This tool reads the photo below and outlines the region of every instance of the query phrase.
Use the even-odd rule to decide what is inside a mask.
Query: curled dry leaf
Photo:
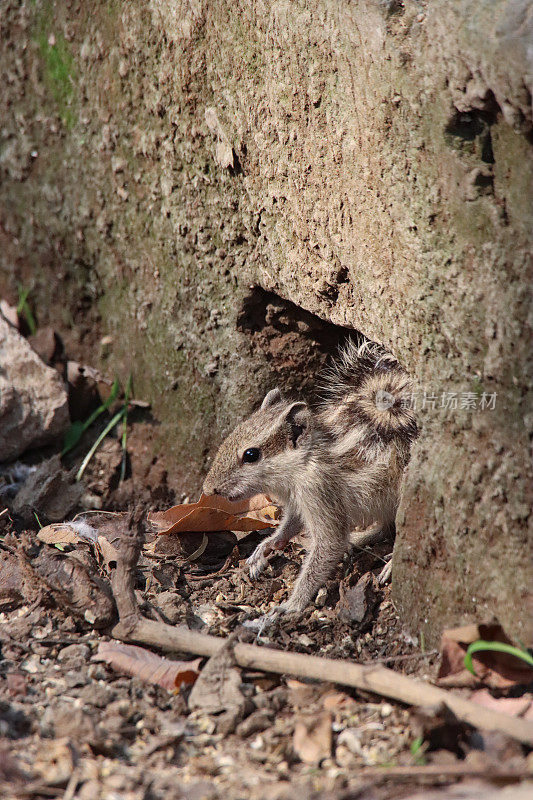
[[[302,718],[296,723],[293,738],[293,747],[295,752],[303,762],[311,764],[319,764],[323,759],[327,758],[331,755],[332,741],[332,722],[330,713],[326,712],[317,717],[314,717],[310,719]]]
[[[41,528],[37,535],[38,539],[47,544],[58,545],[88,543],[93,546],[97,554],[99,561],[103,561],[107,568],[111,562],[117,562],[118,554],[116,543],[120,537],[120,525],[123,520],[123,514],[110,517],[103,515],[95,515],[89,522],[89,518],[82,518],[69,522],[52,524]]]
[[[182,532],[243,531],[259,530],[277,526],[278,508],[264,495],[257,495],[245,501],[231,502],[220,496],[208,496],[202,495],[197,503],[187,503],[175,506],[163,512],[155,512],[148,515],[148,520],[155,528],[158,535]]]
[[[37,557],[32,559],[31,568],[65,610],[84,619],[96,628],[106,627],[115,619],[116,610],[115,603],[108,583],[100,577],[97,562],[89,551],[77,551],[70,553],[63,553],[51,548],[43,548]]]
[[[528,693],[519,697],[493,697],[487,688],[475,691],[469,698],[474,702],[487,708],[507,714],[511,716],[521,717],[525,719],[533,720],[533,695]]]
[[[45,544],[76,544],[82,541],[95,542],[97,537],[96,530],[89,526],[83,531],[83,535],[80,534],[79,527],[74,523],[56,523],[48,525],[40,529],[36,537]]]
[[[467,670],[464,664],[464,658],[470,643],[480,640],[513,644],[498,623],[468,625],[444,631],[441,640],[441,661],[437,681],[441,686],[452,687],[475,687],[484,684],[492,688],[506,688],[516,685],[531,683],[533,671],[517,658],[508,654],[491,651],[484,651],[473,654],[472,660],[476,675]]]
[[[108,664],[114,669],[139,678],[145,682],[161,686],[170,691],[176,691],[183,685],[193,685],[198,676],[201,658],[190,661],[176,661],[168,660],[144,648],[112,641],[113,642],[100,642],[97,653],[93,657],[93,661],[103,661]]]

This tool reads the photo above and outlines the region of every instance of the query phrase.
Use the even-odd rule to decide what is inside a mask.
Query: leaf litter
[[[334,787],[333,772],[357,779],[362,767],[391,762],[412,764],[410,746],[415,738],[412,712],[355,692],[345,693],[273,676],[264,676],[212,657],[198,678],[201,659],[183,662],[166,659],[142,647],[99,642],[99,659],[68,672],[69,661],[56,658],[54,645],[40,644],[41,651],[51,655],[50,664],[60,671],[52,674],[69,684],[55,690],[47,682],[48,706],[57,733],[66,734],[68,748],[74,740],[60,719],[73,719],[69,703],[83,701],[86,705],[76,709],[76,724],[89,731],[85,746],[108,752],[114,781],[124,795],[143,784],[146,761],[141,772],[121,761],[122,748],[132,740],[131,753],[156,766],[150,791],[157,799],[173,791],[178,780],[210,782],[216,773],[220,786],[212,796],[231,796],[237,783],[248,797],[265,797],[252,787],[265,787],[280,778],[298,796],[311,796],[306,770],[314,770],[320,785]],[[222,573],[196,585],[184,572],[169,572],[170,587],[177,604],[193,613],[202,607],[212,610],[204,629],[225,637],[237,628],[247,609],[258,610],[285,599],[288,581],[297,574],[301,554],[297,542],[275,556],[271,577],[250,586],[240,562],[259,540],[258,530],[267,530],[277,524],[278,509],[265,497],[246,505],[228,507],[220,498],[200,498],[199,503],[186,503],[150,515],[156,541],[190,538],[189,556],[197,564],[204,565],[219,538],[234,537],[224,545],[231,549],[238,542],[230,531],[242,532],[235,563],[227,562]],[[271,643],[280,648],[369,662],[386,655],[408,659],[413,646],[404,639],[386,589],[374,596],[375,580],[361,578],[380,566],[374,555],[367,553],[358,562],[359,572],[345,578],[343,600],[339,608],[338,580],[328,583],[323,603],[272,634]],[[43,577],[48,590],[59,600],[47,638],[77,642],[81,632],[73,630],[73,619],[91,621],[91,608],[85,602],[62,603],[74,584],[84,585],[94,577],[106,585],[120,544],[125,515],[84,515],[69,522],[44,527],[35,538],[50,562]],[[107,780],[96,771],[94,756],[82,755],[78,779],[85,793],[100,798],[99,789]],[[10,699],[31,714],[41,679],[43,656],[33,655],[36,673],[27,672],[28,691]],[[161,568],[144,561],[142,573],[153,578],[141,594],[151,604],[165,588]],[[143,681],[146,686],[133,692],[128,678],[110,678],[103,664]],[[188,719],[186,735],[167,735],[168,718]],[[452,760],[457,757],[449,751],[423,747],[424,757],[430,766],[444,751]],[[401,670],[428,670],[428,661],[399,661]],[[506,711],[526,715],[531,709],[528,696]],[[461,759],[471,751],[468,729],[461,740]],[[517,698],[496,698],[486,690],[479,702],[511,701]],[[71,563],[83,570],[69,576],[63,565]],[[52,776],[66,786],[67,770]],[[3,648],[11,665],[18,667],[9,647]],[[103,694],[105,687],[118,698],[108,703]],[[33,771],[42,783],[47,777],[45,768]],[[180,676],[197,678],[190,695],[190,684]],[[378,797],[397,797],[393,790]],[[20,749],[21,766],[28,764]],[[341,620],[340,607],[348,609]],[[35,568],[38,558],[27,562]]]
[[[112,641],[110,642],[100,642],[96,653],[93,657],[93,661],[103,661],[114,669],[139,678],[145,682],[158,685],[172,692],[179,690],[183,685],[190,686],[194,684],[199,674],[201,658],[189,661],[177,661],[169,660],[141,647]]]
[[[231,502],[220,496],[207,496],[202,494],[197,503],[183,503],[162,512],[153,512],[148,515],[148,521],[160,536],[174,533],[189,532],[239,531],[248,532],[276,527],[279,510],[265,495],[257,495],[248,500],[237,502]]]

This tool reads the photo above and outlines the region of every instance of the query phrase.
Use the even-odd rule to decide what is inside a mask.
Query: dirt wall
[[[13,296],[16,283],[31,285],[39,319],[78,336],[80,353],[89,346],[108,369],[134,373],[136,392],[152,401],[162,432],[154,447],[166,448],[173,480],[186,491],[195,489],[221,436],[278,378],[297,388],[296,374],[308,385],[319,356],[334,344],[319,320],[354,329],[389,346],[415,377],[423,431],[408,473],[398,525],[393,584],[396,601],[410,628],[431,639],[444,623],[496,615],[509,630],[527,640],[531,583],[531,480],[528,431],[531,427],[531,219],[532,215],[531,70],[526,51],[532,32],[528,2],[468,0],[422,2],[311,0],[272,3],[219,0],[103,2],[3,2],[0,62],[4,104],[0,143],[0,277]],[[113,337],[111,346],[101,345],[102,330]]]

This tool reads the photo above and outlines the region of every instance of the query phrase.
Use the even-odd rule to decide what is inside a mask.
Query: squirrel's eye
[[[257,448],[248,448],[243,454],[242,459],[243,463],[252,463],[258,461],[262,452]]]

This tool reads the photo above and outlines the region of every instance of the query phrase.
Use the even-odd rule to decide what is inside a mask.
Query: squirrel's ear
[[[294,402],[285,413],[285,417],[291,428],[291,437],[294,448],[303,442],[302,440],[310,425],[311,417],[309,408],[305,402]]]
[[[261,410],[263,410],[274,405],[282,399],[281,390],[277,387],[267,393],[261,405]]]

